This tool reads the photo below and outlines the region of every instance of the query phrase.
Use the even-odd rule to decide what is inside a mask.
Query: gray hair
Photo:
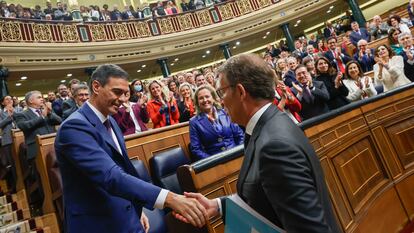
[[[36,90],[32,90],[34,91],[30,91],[25,94],[25,102],[29,105],[31,99],[33,95],[37,93],[41,95],[41,92]]]
[[[118,66],[113,64],[105,64],[97,67],[95,71],[92,73],[89,84],[89,87],[92,91],[92,82],[96,80],[97,81],[103,86],[105,86],[110,78],[120,78],[126,80],[128,80],[128,73]]]
[[[362,39],[357,42],[357,46],[360,46],[363,42],[368,43],[366,40]]]
[[[73,93],[74,94],[72,95],[77,96],[78,92],[81,90],[88,90],[89,93],[89,89],[87,85],[83,84],[79,84],[74,88]]]
[[[398,41],[400,42],[403,37],[408,36],[411,38],[412,38],[412,34],[408,32],[403,32],[399,34],[398,37]]]

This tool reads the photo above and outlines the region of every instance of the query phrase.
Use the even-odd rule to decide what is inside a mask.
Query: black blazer
[[[237,193],[247,204],[273,223],[281,227],[289,233],[335,233],[340,232],[331,204],[324,179],[324,175],[318,158],[313,148],[304,134],[287,115],[279,111],[276,106],[271,105],[260,118],[254,129],[247,146],[243,163],[240,172],[237,185]]]
[[[300,102],[302,106],[301,110],[299,113],[302,118],[303,121],[310,118],[329,112],[328,102],[330,98],[329,93],[326,87],[323,82],[319,81],[313,81],[313,87],[315,88],[312,88],[311,93],[314,97],[314,102],[312,103],[307,103],[304,99],[300,100]],[[297,93],[296,89],[292,88],[292,92],[296,95],[297,95]]]
[[[53,112],[45,118],[41,117],[34,113],[30,108],[22,112],[16,113],[14,115],[18,128],[22,130],[24,134],[25,140],[27,147],[27,159],[33,159],[37,154],[36,139],[36,135],[42,135],[51,133],[56,132],[54,125],[59,125],[62,121],[60,117]]]
[[[409,64],[408,62],[408,58],[405,51],[403,51],[399,54],[403,57],[404,63],[404,73],[408,79],[412,82],[414,82],[414,64]]]

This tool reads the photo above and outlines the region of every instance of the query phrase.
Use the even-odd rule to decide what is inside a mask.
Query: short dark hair
[[[356,60],[353,60],[349,61],[346,65],[345,71],[346,75],[347,78],[351,79],[351,77],[349,73],[349,66],[353,64],[356,64],[359,71],[359,77],[363,77],[364,73],[359,63],[360,62],[354,61]]]
[[[89,83],[89,87],[91,91],[92,89],[92,82],[96,80],[97,81],[103,86],[105,86],[110,78],[121,78],[127,80],[128,80],[128,73],[125,71],[120,67],[114,64],[105,64],[97,67],[95,71],[92,74]]]
[[[235,87],[239,82],[254,99],[260,99],[273,100],[275,92],[274,83],[274,72],[264,60],[255,54],[243,54],[234,56],[229,59],[222,65],[218,68],[217,73],[223,74],[231,87]]]
[[[388,51],[390,59],[391,58],[395,55],[393,51],[389,46],[385,44],[382,44],[376,47],[374,52],[374,56],[378,57],[379,53],[378,55],[378,49],[382,46],[386,48]]]
[[[296,75],[296,71],[301,68],[305,68],[308,73],[310,71],[308,71],[306,66],[302,64],[299,64],[295,69],[294,71]]]
[[[333,36],[329,37],[327,37],[329,38],[325,41],[328,42],[333,39],[334,39],[336,43],[337,41],[337,37]]]
[[[321,73],[317,67],[317,66],[319,62],[319,61],[323,60],[328,64],[328,68],[327,73],[330,75],[335,75],[337,73],[336,69],[335,69],[330,61],[325,57],[319,57],[315,62],[316,73],[317,75],[321,75]]]
[[[390,15],[387,21],[387,23],[389,26],[393,26],[391,24],[391,20],[394,19],[399,23],[401,22],[401,17],[399,15],[393,14],[395,15]]]
[[[203,73],[199,73],[195,76],[194,80],[198,80],[197,79],[199,76],[203,76],[204,78],[204,74]]]

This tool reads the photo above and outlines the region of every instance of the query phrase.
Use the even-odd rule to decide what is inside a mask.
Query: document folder
[[[285,231],[281,229],[265,218],[258,213],[254,210],[237,195],[232,195],[226,199],[226,216],[225,233],[285,233]]]

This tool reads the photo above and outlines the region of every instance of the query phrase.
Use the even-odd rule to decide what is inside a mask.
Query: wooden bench
[[[12,130],[12,137],[13,141],[12,146],[12,157],[14,161],[15,165],[16,173],[17,177],[16,186],[16,191],[20,191],[20,190],[24,189],[24,181],[22,169],[20,161],[19,154],[20,147],[24,142],[24,135],[22,131],[20,130],[14,130],[16,129]]]

